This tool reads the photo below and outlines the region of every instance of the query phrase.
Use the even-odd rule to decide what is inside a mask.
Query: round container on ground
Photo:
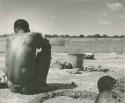
[[[69,56],[69,60],[73,67],[77,68],[81,68],[83,65],[84,56],[86,55],[82,54],[75,53],[73,54],[68,54]]]

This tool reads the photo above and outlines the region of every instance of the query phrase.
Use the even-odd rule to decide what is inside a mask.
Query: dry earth
[[[83,72],[80,74],[74,74],[77,70],[77,68],[75,68],[71,70],[60,70],[56,64],[55,64],[57,60],[62,61],[68,60],[67,54],[53,54],[52,59],[51,67],[49,71],[48,78],[47,83],[48,81],[48,86],[52,88],[50,89],[52,90],[41,93],[32,95],[24,95],[17,93],[12,93],[8,88],[4,89],[0,89],[0,103],[94,103],[95,98],[98,92],[97,87],[97,82],[100,77],[106,75],[111,75],[112,77],[119,78],[123,76],[124,76],[125,70],[125,66],[124,68],[125,62],[125,55],[118,55],[114,53],[106,54],[102,53],[104,54],[96,54],[95,56],[95,60],[84,60],[84,67],[90,66],[92,65],[95,67],[97,67],[101,65],[101,67],[109,69],[110,71],[106,73],[102,72]],[[0,63],[1,71],[2,73],[2,69],[6,66],[4,66],[5,61],[4,56],[2,57],[1,55],[0,59]]]

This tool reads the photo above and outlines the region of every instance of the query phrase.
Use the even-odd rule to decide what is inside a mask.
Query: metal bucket
[[[69,60],[73,67],[77,68],[81,68],[83,66],[84,54],[69,54]]]

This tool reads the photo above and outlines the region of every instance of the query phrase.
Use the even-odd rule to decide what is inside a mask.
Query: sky
[[[67,35],[81,35],[79,34],[88,35],[101,34],[101,35],[105,34],[110,35],[125,35],[125,1],[123,0],[0,0],[0,34],[8,33],[12,33],[13,31],[13,24],[15,20],[20,19],[24,19],[28,21],[30,26],[31,31],[38,32],[50,34]]]

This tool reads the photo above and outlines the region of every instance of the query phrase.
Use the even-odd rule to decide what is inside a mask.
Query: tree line
[[[45,34],[46,37],[51,38],[57,37],[70,38],[125,38],[125,34],[120,35],[116,35],[110,36],[106,34],[102,35],[98,34],[90,35],[82,35],[84,34],[76,35],[65,35],[51,34]],[[0,35],[0,37],[5,37],[9,35],[10,34],[3,34],[5,35]]]
[[[92,35],[87,35],[87,36],[82,34],[78,35],[61,35],[55,34],[51,35],[49,34],[45,34],[46,37],[51,38],[57,37],[70,38],[125,38],[125,35],[116,35],[110,36],[106,34],[102,35],[98,34]]]

